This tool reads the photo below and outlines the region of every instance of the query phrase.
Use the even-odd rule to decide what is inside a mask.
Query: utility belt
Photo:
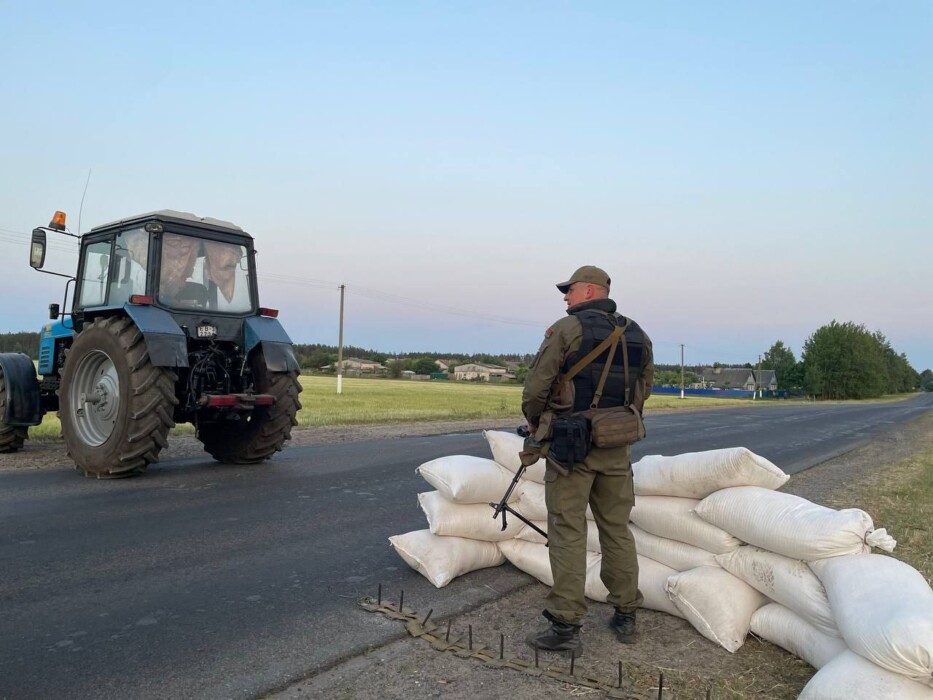
[[[643,438],[646,433],[641,413],[630,403],[628,355],[624,332],[629,324],[628,320],[625,325],[617,328],[601,343],[571,368],[559,381],[556,395],[561,396],[561,390],[580,371],[595,360],[606,348],[611,347],[589,410],[558,414],[548,410],[542,415],[534,439],[539,442],[550,442],[546,457],[562,471],[569,473],[575,464],[584,460],[594,446],[600,448],[611,448],[631,445]],[[622,406],[607,408],[598,407],[613,358],[620,340],[623,347],[623,355],[625,390],[625,402]]]
[[[568,471],[572,470],[572,465],[583,460],[589,453],[592,447],[603,448],[613,448],[631,445],[645,437],[646,433],[641,413],[631,405],[604,409],[594,409],[567,415],[555,416],[549,421],[550,433],[546,439],[550,441],[548,457],[557,462]]]

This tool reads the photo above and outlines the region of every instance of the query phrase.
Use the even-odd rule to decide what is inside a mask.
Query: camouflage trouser
[[[608,602],[624,612],[631,612],[641,605],[643,598],[638,588],[638,568],[634,541],[628,526],[629,515],[634,504],[634,493],[629,447],[602,449],[594,447],[583,463],[577,463],[569,475],[562,475],[549,465],[545,477],[550,562],[554,583],[546,602],[546,608],[553,616],[566,623],[581,624],[587,610],[584,594],[586,571],[586,529],[588,525],[585,515],[588,503],[591,507],[598,529],[602,555],[601,578],[609,592]]]

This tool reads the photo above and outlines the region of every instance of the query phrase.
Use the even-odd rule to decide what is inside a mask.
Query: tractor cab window
[[[161,252],[161,268],[159,284],[159,299],[162,304],[179,309],[205,309],[223,312],[244,313],[252,310],[247,253],[246,247],[235,244],[203,239],[177,234],[166,233],[163,237]]]
[[[142,227],[119,233],[115,241],[114,256],[113,277],[110,284],[109,304],[124,304],[132,294],[145,294],[147,289],[147,276],[149,249],[149,235]]]
[[[106,298],[108,274],[112,242],[108,240],[93,243],[85,247],[83,253],[83,261],[79,302],[79,307],[90,307],[104,305]]]

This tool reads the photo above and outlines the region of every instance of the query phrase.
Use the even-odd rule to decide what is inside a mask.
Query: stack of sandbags
[[[639,555],[651,558],[675,570],[664,582],[663,590],[677,609],[701,634],[732,652],[742,646],[749,630],[751,617],[767,600],[761,593],[721,567],[717,558],[740,549],[744,542],[732,533],[699,517],[695,512],[702,499],[724,488],[752,485],[768,490],[779,488],[789,477],[772,463],[747,449],[739,447],[670,456],[650,455],[633,464],[635,504],[631,514],[632,530]]]
[[[812,700],[834,698],[866,698],[879,699],[922,698],[933,700],[933,592],[919,571],[891,557],[869,553],[873,547],[891,552],[897,543],[882,529],[875,529],[870,515],[859,509],[833,510],[795,496],[754,487],[733,487],[717,491],[701,501],[695,511],[701,518],[750,544],[716,558],[719,565],[773,601],[757,610],[751,618],[751,631],[795,654],[819,670],[800,696]]]
[[[933,594],[919,573],[892,558],[867,554],[874,546],[891,551],[895,544],[883,529],[875,530],[870,517],[860,509],[834,510],[776,491],[789,477],[767,460],[742,447],[665,457],[651,455],[633,464],[635,497],[630,526],[638,554],[640,587],[647,607],[687,618],[704,636],[735,652],[750,630],[821,669],[804,691],[804,698],[933,698]],[[389,539],[406,561],[439,587],[463,573],[508,561],[550,586],[552,582],[545,537],[510,514],[505,530],[489,508],[506,493],[519,466],[523,439],[507,432],[485,432],[494,459],[449,456],[422,465],[417,471],[437,490],[418,495],[430,528]],[[547,532],[547,511],[544,500],[544,460],[527,469],[509,498],[510,505]],[[588,510],[586,596],[604,602],[608,593],[600,578],[601,558],[598,532]]]
[[[389,542],[406,562],[440,589],[457,576],[483,568],[501,565],[505,560],[495,543],[501,540],[513,538],[524,524],[513,518],[504,532],[500,523],[492,518],[493,511],[488,504],[500,500],[512,481],[512,474],[492,460],[468,456],[454,455],[433,460],[418,467],[416,472],[437,490],[419,494],[418,501],[427,518],[429,528],[391,537]]]
[[[742,581],[719,569],[715,556],[740,548],[741,540],[698,517],[693,511],[702,498],[718,489],[751,484],[774,489],[785,483],[788,477],[774,465],[743,447],[666,457],[648,456],[633,465],[636,496],[630,526],[638,554],[640,589],[645,599],[643,606],[686,618],[704,634],[733,652],[744,642],[752,613],[765,602],[764,597]],[[516,537],[533,545],[500,542],[500,549],[513,564],[550,585],[550,570],[543,536],[526,525]],[[539,462],[514,507],[547,532],[547,512],[544,500],[543,467]],[[586,596],[604,602],[608,593],[598,576],[601,564],[599,539],[591,511],[587,511],[587,544],[588,556]],[[519,469],[517,454],[523,445],[520,438],[503,433],[486,433],[496,461],[512,471]],[[681,572],[691,572],[679,578]]]

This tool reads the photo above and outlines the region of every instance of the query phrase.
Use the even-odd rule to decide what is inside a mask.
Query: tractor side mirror
[[[37,228],[32,231],[32,236],[30,250],[30,266],[38,270],[43,267],[46,255],[46,233],[42,228]]]
[[[57,320],[60,315],[60,305],[56,303],[50,303],[49,306],[49,319],[53,320]]]

